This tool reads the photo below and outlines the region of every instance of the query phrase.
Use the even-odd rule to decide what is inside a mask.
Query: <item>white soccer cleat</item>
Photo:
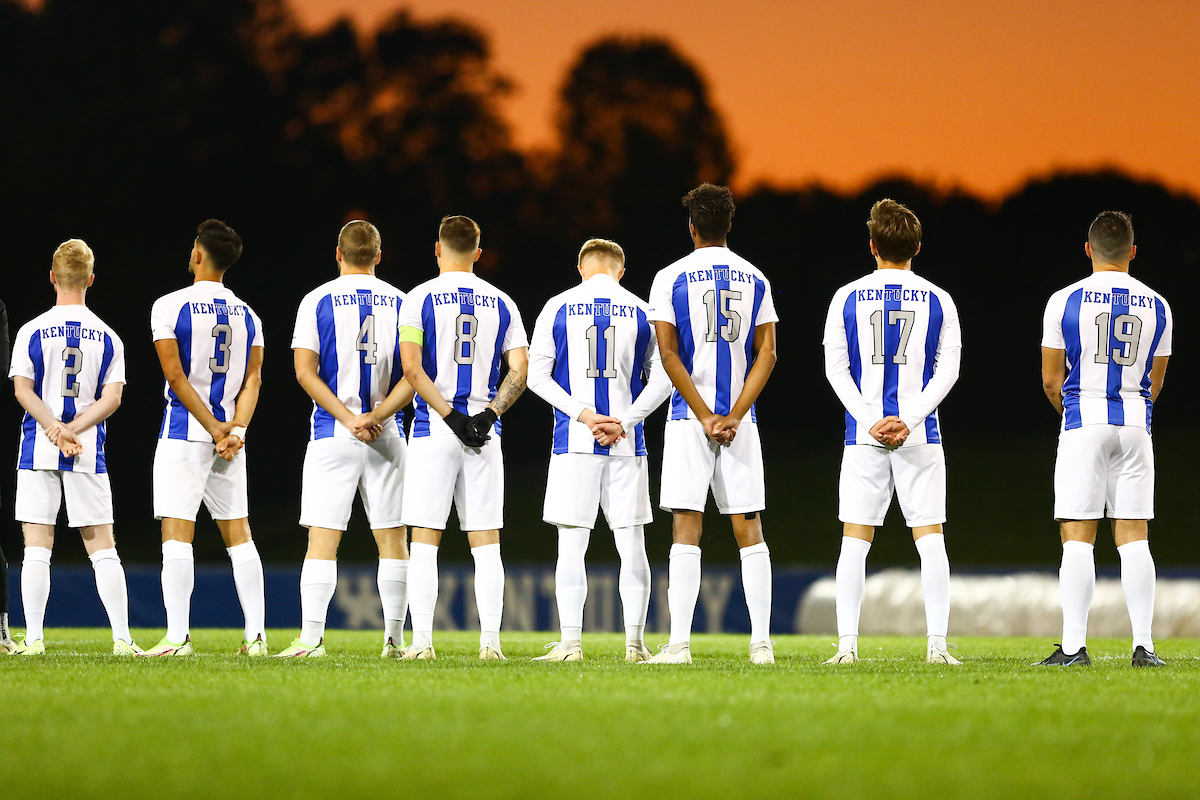
[[[414,646],[411,646],[405,649],[401,657],[403,660],[436,660],[436,653],[431,643],[423,648],[419,649]]]
[[[625,658],[625,663],[639,663],[649,661],[653,656],[652,652],[646,647],[644,643],[639,642],[634,644],[627,643],[626,647]]]
[[[7,641],[0,641],[0,655],[11,654],[15,653],[19,646],[17,641],[11,639]]]
[[[136,654],[137,657],[181,657],[192,656],[194,653],[189,634],[181,645],[170,642],[165,636],[160,642],[150,649]]]
[[[839,649],[835,655],[822,663],[829,665],[839,665],[854,664],[860,662],[856,650],[857,649]]]
[[[691,664],[692,660],[689,643],[682,643],[674,645],[664,644],[659,646],[659,652],[647,660],[640,663],[651,664]]]
[[[546,649],[550,651],[545,655],[533,658],[532,661],[545,662],[580,662],[584,660],[580,642],[556,642],[546,645]]]
[[[254,641],[244,641],[237,654],[252,657],[264,657],[269,655],[268,647],[261,633]]]
[[[775,660],[773,650],[773,641],[769,640],[750,644],[749,649],[750,663],[757,665],[775,664]]]
[[[928,647],[927,652],[927,664],[952,665],[961,665],[962,662],[949,654],[946,647],[935,645],[931,643]],[[954,645],[949,645],[949,647],[954,647]]]
[[[133,642],[118,639],[113,642],[112,656],[131,657],[141,654],[144,651]]]
[[[388,658],[399,659],[403,657],[406,648],[402,639],[399,645],[395,644],[394,639],[389,637],[381,652],[381,658],[388,659]]]
[[[504,655],[499,647],[494,647],[487,645],[480,648],[479,660],[488,661],[486,660],[508,661]]]

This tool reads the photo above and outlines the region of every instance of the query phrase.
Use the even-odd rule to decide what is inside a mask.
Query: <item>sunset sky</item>
[[[516,82],[518,91],[505,108],[521,146],[551,146],[556,93],[566,71],[583,45],[611,32],[668,36],[707,76],[715,104],[724,115],[737,152],[740,185],[819,182],[841,189],[853,188],[882,173],[901,172],[996,198],[1031,176],[1059,169],[1110,165],[1200,195],[1200,50],[1194,39],[1200,27],[1200,4],[1191,0],[1007,0],[915,0],[905,3],[876,0],[757,0],[749,4],[709,0],[608,0],[602,4],[563,0],[414,0],[406,4],[419,20],[452,15],[474,22],[491,36],[497,68]],[[400,5],[396,0],[291,0],[303,24],[316,29],[347,13],[361,26],[373,26]]]

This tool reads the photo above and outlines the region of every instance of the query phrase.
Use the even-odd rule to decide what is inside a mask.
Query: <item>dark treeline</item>
[[[468,213],[484,228],[482,273],[513,294],[529,327],[546,298],[575,282],[574,254],[587,236],[614,237],[628,252],[627,286],[645,297],[654,273],[690,248],[680,196],[701,181],[728,183],[737,176],[730,142],[700,72],[665,40],[607,37],[584,50],[564,78],[557,113],[559,143],[550,153],[517,151],[499,106],[512,86],[492,67],[486,35],[462,20],[418,20],[402,10],[365,38],[346,21],[314,34],[299,29],[283,0],[48,0],[35,12],[12,0],[0,0],[0,291],[15,327],[53,302],[46,276],[54,247],[69,236],[86,239],[97,254],[97,279],[88,301],[125,339],[130,382],[108,439],[119,521],[150,527],[150,461],[161,413],[161,379],[147,327],[151,301],[188,281],[186,260],[198,221],[214,215],[240,231],[247,249],[227,282],[263,316],[267,343],[265,386],[252,435],[251,500],[256,518],[278,520],[278,535],[293,539],[309,402],[292,378],[289,342],[296,304],[307,290],[337,274],[332,254],[340,224],[360,215],[375,222],[385,238],[381,277],[407,289],[432,275],[436,223],[445,213]],[[916,268],[952,293],[961,309],[965,342],[962,378],[943,408],[946,438],[1003,444],[1016,436],[1054,433],[1055,420],[1041,393],[1038,371],[1041,311],[1048,294],[1089,270],[1081,249],[1091,217],[1109,207],[1133,213],[1139,250],[1134,272],[1176,303],[1176,352],[1158,414],[1162,431],[1184,423],[1184,399],[1196,391],[1195,334],[1180,306],[1189,277],[1200,265],[1200,207],[1196,199],[1114,173],[1062,175],[1029,184],[997,206],[895,177],[848,197],[816,187],[743,192],[729,244],[772,277],[780,316],[780,365],[759,406],[769,460],[839,445],[842,416],[823,376],[820,338],[828,300],[835,288],[872,267],[864,222],[872,201],[887,195],[911,206],[924,222],[925,243]],[[544,463],[551,423],[547,407],[530,395],[506,417],[506,460],[515,467]],[[18,411],[11,399],[4,404],[3,463],[13,463]],[[540,486],[510,488],[510,502],[540,503]],[[146,561],[157,557],[152,536],[122,552]],[[2,541],[13,552],[20,534],[9,522]],[[12,502],[12,470],[3,472],[5,506]]]

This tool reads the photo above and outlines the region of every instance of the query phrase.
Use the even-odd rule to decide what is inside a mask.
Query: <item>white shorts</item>
[[[839,519],[846,523],[873,526],[882,525],[894,493],[898,497],[901,509],[909,528],[940,524],[946,522],[946,480],[944,451],[941,444],[921,444],[892,449],[867,445],[849,445],[844,447],[839,484]]]
[[[765,489],[763,459],[759,432],[755,423],[744,420],[739,426],[733,442],[725,447],[714,444],[708,439],[700,422],[692,419],[668,420],[665,429],[660,499],[660,507],[665,510],[704,511],[710,487],[720,513],[728,515],[758,512],[765,509]]]
[[[468,448],[453,434],[436,434],[411,438],[408,447],[408,460],[404,483],[402,520],[406,526],[445,530],[452,502],[457,514],[460,529],[464,531],[499,530],[503,525],[504,473],[500,438],[493,435],[482,448]]]
[[[214,520],[245,519],[248,515],[246,471],[246,451],[244,447],[230,463],[217,456],[214,443],[169,439],[158,439],[153,468],[154,514],[156,519],[170,518],[195,521],[202,500]]]
[[[67,471],[19,469],[17,475],[15,517],[18,522],[51,525],[57,524],[62,499],[65,494],[69,527],[74,528],[110,524],[114,521],[112,497],[108,473],[87,473]]]
[[[572,526],[590,529],[595,527],[598,511],[601,507],[610,528],[620,528],[647,524],[653,520],[649,494],[649,477],[646,457],[614,456],[578,453],[551,455],[542,520],[555,526]]]
[[[407,444],[402,437],[378,439],[368,445],[356,439],[330,437],[311,441],[306,450],[303,471],[300,524],[305,527],[318,527],[345,532],[350,518],[355,494],[361,495],[370,526],[374,530],[401,527],[402,494]]]
[[[1054,515],[1057,520],[1087,520],[1104,518],[1106,510],[1110,518],[1135,520],[1152,519],[1154,515],[1154,462],[1151,436],[1143,427],[1096,424],[1061,432],[1057,452],[1054,483],[1055,490]]]

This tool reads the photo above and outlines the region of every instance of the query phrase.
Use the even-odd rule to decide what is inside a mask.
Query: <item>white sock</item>
[[[847,637],[854,637],[853,647],[856,651],[862,599],[865,591],[865,570],[867,556],[871,547],[871,542],[851,536],[842,536],[840,554],[835,573],[835,606],[838,632],[841,642],[845,642]],[[847,649],[840,644],[838,649]]]
[[[109,619],[114,642],[120,640],[132,642],[128,620],[128,602],[126,578],[122,563],[115,548],[110,548],[93,552],[89,557],[92,564],[98,593]]]
[[[950,607],[950,568],[946,551],[944,534],[932,533],[915,540],[921,563],[921,578],[927,623],[927,635],[939,638],[935,643],[944,647],[947,632]]]
[[[587,594],[587,585],[585,557],[590,539],[591,529],[571,526],[558,526],[558,554],[555,576],[555,594],[561,626],[561,641],[566,642],[581,641],[584,611]]]
[[[265,589],[262,562],[254,542],[250,541],[227,549],[232,565],[236,590],[243,610],[245,624],[244,635],[245,641],[255,641],[260,635],[265,639]]]
[[[627,645],[639,645],[643,644],[651,590],[651,574],[645,545],[644,526],[638,525],[613,529],[614,540],[620,559],[619,586]]]
[[[770,624],[772,597],[772,568],[768,546],[764,541],[744,548],[740,548],[741,567],[743,587],[751,623],[751,631],[750,642],[755,643],[770,640]]]
[[[378,563],[377,584],[383,610],[384,624],[384,644],[390,639],[398,646],[402,645],[404,622],[407,611],[407,586],[409,563],[407,559],[390,559],[380,558]]]
[[[1121,561],[1121,579],[1133,632],[1133,647],[1143,646],[1148,652],[1155,652],[1151,632],[1154,608],[1156,571],[1148,540],[1136,540],[1117,548]]]
[[[701,579],[701,550],[698,546],[679,544],[673,544],[670,550],[668,580],[668,606],[670,613],[670,645],[681,644],[689,644],[695,608],[698,598]]]
[[[46,548],[26,546],[24,550],[24,558],[21,579],[22,600],[26,622],[26,643],[44,639],[44,618],[50,590],[50,566],[52,551]]]
[[[1094,545],[1079,541],[1063,542],[1060,572],[1060,598],[1063,615],[1063,633],[1061,645],[1063,652],[1068,655],[1073,655],[1086,645],[1087,619],[1095,588]]]
[[[335,593],[337,581],[337,564],[336,560],[310,559],[306,558],[303,562],[300,580],[300,587],[302,619],[301,643],[308,647],[318,647],[322,642],[327,619],[328,606]]]
[[[475,593],[481,632],[480,647],[489,646],[498,649],[500,645],[499,638],[503,608],[505,579],[499,543],[472,547],[471,551],[475,564]]]
[[[191,543],[174,540],[169,540],[162,543],[163,563],[161,581],[167,620],[167,641],[176,644],[182,644],[186,639],[190,631],[190,601],[194,586],[194,562],[193,547]]]
[[[413,634],[412,646],[419,651],[432,644],[433,619],[438,595],[438,546],[414,542],[410,546],[410,556],[408,580],[408,594]]]

